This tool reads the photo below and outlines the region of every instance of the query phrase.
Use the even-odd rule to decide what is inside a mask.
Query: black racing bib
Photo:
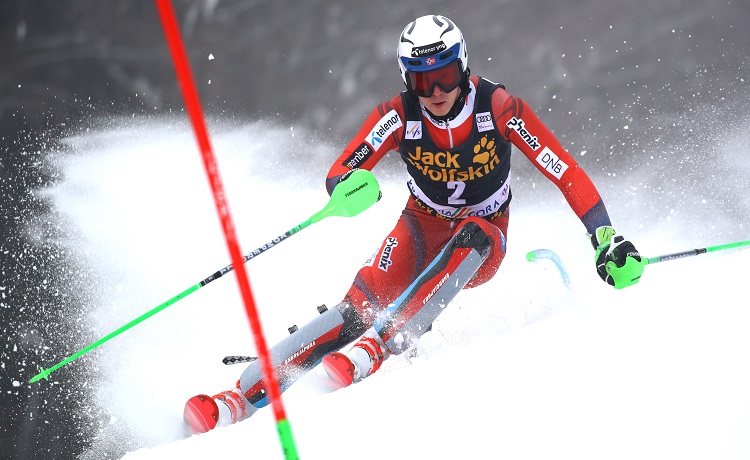
[[[439,149],[425,127],[418,99],[402,92],[406,124],[399,151],[410,175],[409,186],[412,194],[421,206],[426,206],[445,218],[458,219],[471,216],[492,217],[504,211],[510,203],[510,165],[511,143],[503,139],[496,127],[491,114],[491,96],[496,87],[502,87],[480,77],[474,103],[472,132],[467,141],[453,149]]]

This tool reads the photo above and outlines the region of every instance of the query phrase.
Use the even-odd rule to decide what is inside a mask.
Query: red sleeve
[[[593,183],[585,172],[562,146],[559,141],[522,99],[508,93],[499,87],[492,95],[492,112],[498,128],[505,139],[511,142],[551,181],[559,188],[575,214],[581,219],[596,206],[603,208],[600,195]],[[607,222],[609,220],[604,209]],[[587,227],[591,226],[584,222]]]
[[[333,164],[329,170],[326,180],[326,187],[330,195],[341,175],[352,169],[357,168],[371,170],[383,157],[387,152],[398,149],[403,135],[404,111],[401,96],[397,95],[388,101],[382,103],[372,110],[355,136],[346,147],[343,152]]]

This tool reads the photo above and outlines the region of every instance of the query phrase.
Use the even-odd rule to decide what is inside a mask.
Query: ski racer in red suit
[[[355,169],[373,169],[387,152],[398,151],[407,168],[410,195],[399,220],[370,260],[360,269],[343,301],[295,332],[270,350],[282,392],[306,371],[322,362],[327,375],[339,386],[346,386],[374,373],[388,356],[403,352],[432,325],[437,316],[461,289],[478,286],[494,277],[506,253],[511,194],[510,154],[513,145],[549,180],[557,186],[586,229],[594,246],[597,271],[603,280],[618,288],[637,283],[643,270],[640,257],[633,244],[615,233],[603,201],[589,177],[524,101],[488,79],[470,75],[467,50],[461,31],[446,16],[428,15],[409,23],[402,33],[398,47],[398,61],[407,90],[376,107],[327,174],[326,185],[329,193]],[[211,397],[201,394],[190,399],[185,408],[185,419],[193,432],[201,432],[243,419],[269,403],[257,361],[248,366],[234,388]],[[624,285],[611,271],[623,267],[630,258],[637,269]],[[356,343],[344,354],[338,350],[357,339]]]

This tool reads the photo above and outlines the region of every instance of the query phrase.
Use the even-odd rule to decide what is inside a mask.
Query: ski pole
[[[647,258],[643,259],[646,265],[688,257],[716,251],[736,248],[750,245],[750,240],[738,242],[701,248],[665,255]]]
[[[370,171],[359,169],[352,171],[347,179],[335,187],[326,206],[322,209],[300,224],[242,257],[244,263],[265,252],[296,233],[329,216],[352,217],[366,210],[380,198],[380,187],[374,176]],[[214,273],[208,277],[110,333],[51,367],[47,369],[43,369],[28,382],[33,383],[43,378],[47,380],[52,372],[117,336],[147,319],[218,278],[234,269],[231,264]]]
[[[710,252],[735,248],[750,245],[750,240],[690,250],[677,253],[647,258],[642,256],[640,261],[628,256],[623,267],[617,267],[614,261],[608,261],[606,264],[606,269],[609,274],[614,280],[614,287],[620,289],[637,283],[646,265],[698,255]]]
[[[553,251],[545,249],[537,249],[527,253],[526,258],[529,262],[534,262],[538,260],[545,259],[551,260],[557,268],[560,274],[562,281],[565,286],[570,287],[571,281],[569,276],[564,266],[560,257]]]

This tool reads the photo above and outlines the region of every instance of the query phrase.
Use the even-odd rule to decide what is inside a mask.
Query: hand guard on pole
[[[337,186],[348,179],[357,171],[359,171],[359,168],[354,168],[340,176],[337,182],[336,186]],[[379,194],[376,200],[376,202],[380,200],[382,197],[382,191],[379,191]]]
[[[604,281],[618,289],[624,288],[637,283],[642,275],[646,263],[632,243],[616,233],[612,226],[601,226],[590,237],[592,244],[596,251],[595,256],[595,262],[598,274]]]

